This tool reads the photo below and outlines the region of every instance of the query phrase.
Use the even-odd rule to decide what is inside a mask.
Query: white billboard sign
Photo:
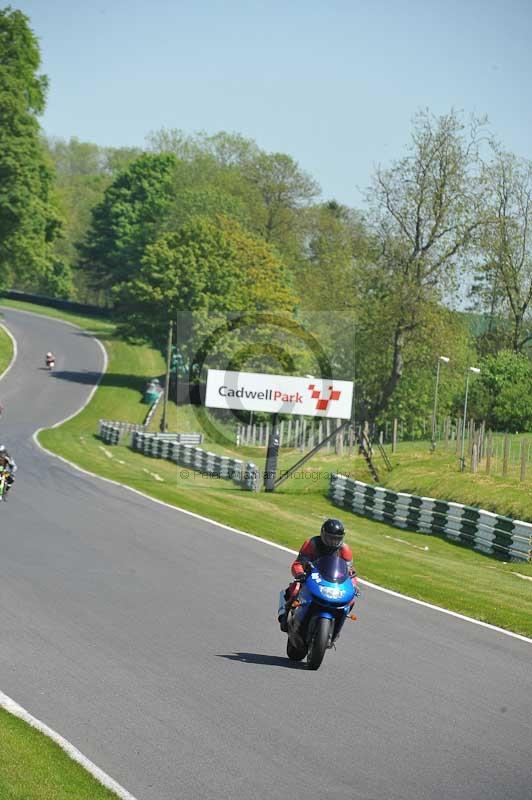
[[[205,405],[209,407],[250,411],[264,411],[272,413],[293,414],[347,419],[351,417],[353,382],[339,380],[239,372],[209,369],[206,390]]]

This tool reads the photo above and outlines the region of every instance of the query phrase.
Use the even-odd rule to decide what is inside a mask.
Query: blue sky
[[[493,131],[509,150],[532,159],[532,0],[381,0],[261,2],[237,0],[186,2],[166,0],[85,0],[11,0],[12,5],[27,14],[42,46],[43,70],[50,78],[49,102],[41,123],[47,134],[111,145],[144,145],[146,133],[163,127],[212,133],[221,130],[234,131],[256,140],[262,149],[288,153],[321,184],[324,196],[355,206],[363,206],[362,189],[367,186],[376,163],[384,165],[403,154],[415,111],[426,106],[439,115],[453,107],[489,117]]]

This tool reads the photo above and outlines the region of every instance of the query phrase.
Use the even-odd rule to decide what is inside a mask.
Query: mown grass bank
[[[29,725],[0,708],[0,797],[4,800],[116,800],[116,795],[104,787],[68,756],[58,745]]]
[[[385,485],[392,489],[431,497],[435,497],[480,507],[500,514],[527,521],[532,521],[532,464],[528,464],[524,482],[520,480],[518,466],[514,464],[505,478],[500,474],[487,474],[485,460],[481,463],[477,473],[460,472],[458,458],[455,452],[443,449],[430,454],[428,442],[412,444],[390,457],[393,465],[393,471],[385,475]],[[530,438],[530,434],[518,437],[526,441]]]
[[[0,376],[9,365],[11,361],[13,353],[13,346],[12,341],[4,329],[0,325]]]
[[[83,326],[98,333],[109,353],[108,373],[90,405],[79,415],[62,426],[42,433],[39,439],[45,447],[73,461],[86,469],[126,484],[167,502],[297,549],[304,538],[316,531],[324,517],[337,513],[344,517],[348,530],[348,540],[354,549],[359,574],[366,579],[415,597],[527,635],[532,636],[532,570],[531,564],[508,564],[482,555],[442,539],[400,530],[353,515],[345,511],[337,512],[326,497],[329,473],[333,471],[351,472],[363,480],[368,478],[358,459],[325,454],[317,457],[302,471],[273,494],[243,492],[228,481],[212,479],[163,461],[150,459],[133,452],[125,446],[107,447],[97,438],[98,418],[103,417],[141,421],[147,408],[140,403],[140,391],[146,379],[163,371],[163,357],[147,348],[129,346],[113,336],[108,323],[92,320],[82,320]],[[264,457],[264,449],[233,449],[234,453],[257,461]],[[284,452],[282,466],[296,459],[297,452]],[[221,446],[209,442],[209,449],[220,451]],[[189,419],[188,428],[197,427],[194,419]]]
[[[485,459],[479,466],[478,472],[474,474],[468,469],[462,473],[459,469],[459,461],[454,448],[441,447],[431,454],[429,441],[401,443],[397,452],[392,455],[390,446],[385,447],[394,469],[388,473],[377,448],[374,452],[374,460],[379,472],[379,484],[390,489],[472,505],[521,520],[532,521],[532,461],[528,465],[525,480],[520,480],[519,467],[515,460],[510,467],[508,476],[504,477],[492,469],[491,475],[486,474]],[[332,463],[335,470],[369,483],[374,482],[362,457],[356,454],[355,447],[352,456],[324,456],[320,453],[307,465],[307,469],[328,472]],[[169,429],[184,432],[200,430],[201,426],[197,411],[192,407],[186,406],[177,408],[171,403],[168,415]],[[262,466],[265,458],[265,447],[251,447],[223,446],[211,441],[208,445],[210,450],[231,455],[240,459],[253,461]],[[281,468],[296,462],[302,453],[295,450],[281,450]],[[521,441],[532,442],[532,433],[512,437],[514,450]],[[321,489],[326,492],[328,483],[326,475],[322,475],[319,481]],[[159,430],[160,409],[150,428],[154,431]]]

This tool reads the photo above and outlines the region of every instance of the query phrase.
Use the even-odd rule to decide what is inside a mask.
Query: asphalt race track
[[[315,800],[527,800],[532,797],[532,644],[367,588],[358,606],[359,622],[347,624],[336,652],[327,652],[322,669],[311,673],[285,659],[285,636],[278,631],[275,616],[278,589],[288,581],[290,554],[152,502],[112,484],[87,476],[40,451],[31,440],[34,431],[64,418],[83,405],[104,363],[99,345],[75,328],[34,315],[2,309],[19,348],[18,361],[0,384],[0,398],[6,409],[0,424],[0,436],[19,464],[18,479],[8,502],[0,506],[0,689],[65,737],[140,800],[282,800],[299,797]],[[50,348],[58,355],[55,373],[42,370],[43,353]]]

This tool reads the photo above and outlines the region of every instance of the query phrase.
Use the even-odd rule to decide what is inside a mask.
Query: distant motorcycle
[[[358,592],[352,580],[346,561],[337,554],[322,557],[309,565],[310,571],[287,615],[288,640],[287,645],[287,657],[293,660],[300,661],[307,657],[307,668],[316,671],[322,663],[326,650],[332,648],[338,638],[347,617],[356,619],[355,615],[351,614],[352,604]]]
[[[46,356],[45,360],[46,368],[51,371],[55,366],[55,357],[51,356]]]
[[[6,501],[7,489],[8,488],[7,483],[8,471],[4,467],[0,465],[0,501]]]

